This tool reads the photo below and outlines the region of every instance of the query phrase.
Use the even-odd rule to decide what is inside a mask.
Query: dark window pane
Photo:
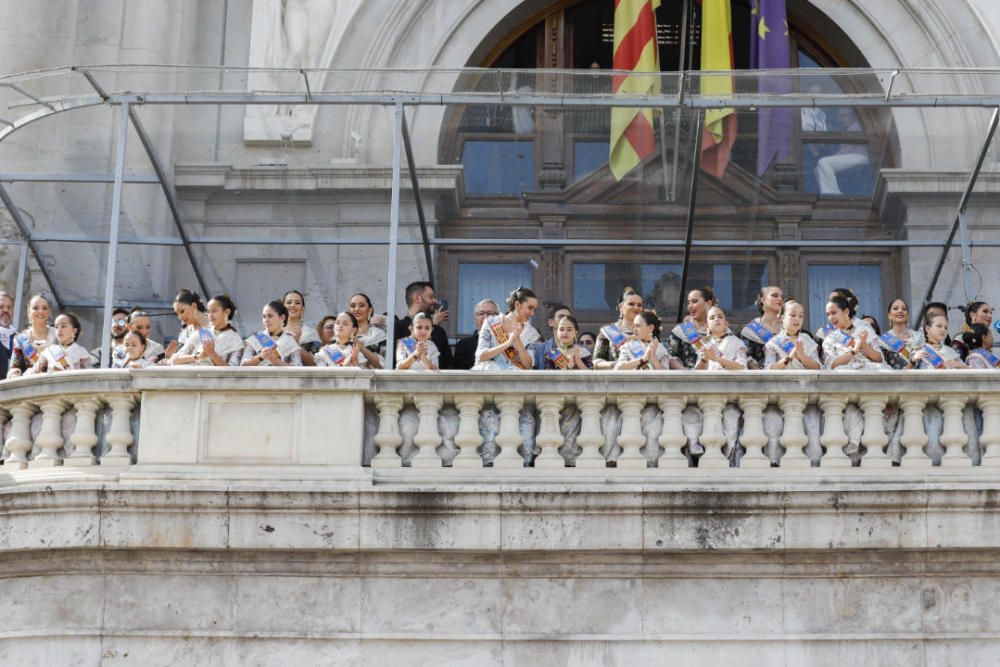
[[[493,195],[516,194],[532,190],[534,185],[534,144],[530,141],[488,141],[477,140],[465,142],[463,149],[463,167],[466,193],[474,195]]]

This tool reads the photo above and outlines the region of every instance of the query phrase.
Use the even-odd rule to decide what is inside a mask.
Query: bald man
[[[479,331],[486,318],[492,316],[500,314],[499,306],[495,301],[487,299],[476,304],[474,313],[476,326],[476,331],[473,335],[459,340],[456,345],[452,368],[468,370],[475,364],[475,352],[478,345]]]

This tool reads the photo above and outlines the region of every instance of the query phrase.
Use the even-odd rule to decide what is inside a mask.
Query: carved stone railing
[[[243,474],[312,474],[322,467],[357,476],[390,474],[395,469],[439,470],[442,482],[463,470],[479,479],[538,476],[532,469],[556,471],[566,480],[637,470],[653,476],[703,474],[768,476],[814,468],[848,475],[899,468],[957,473],[1000,467],[1000,374],[991,371],[714,373],[702,372],[628,373],[443,373],[336,371],[325,369],[170,369],[131,371],[85,371],[9,380],[0,384],[0,415],[4,438],[4,474],[40,468],[101,466],[103,470],[137,464],[137,470],[239,467]]]

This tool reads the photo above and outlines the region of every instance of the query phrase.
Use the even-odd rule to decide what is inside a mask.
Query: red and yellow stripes
[[[658,73],[659,69],[655,14],[661,0],[615,0],[613,69],[640,73]],[[655,152],[652,108],[612,108],[609,167],[616,180],[620,180],[645,158]],[[659,92],[659,80],[657,76],[644,76],[640,74],[615,74],[613,80],[613,92],[617,94],[643,95]]]
[[[711,71],[730,71],[735,69],[732,37],[731,0],[702,0],[701,59],[700,69],[703,73]],[[731,108],[706,109],[703,130],[701,163],[702,169],[718,178],[722,178],[728,163],[735,140],[737,127],[735,110]],[[707,75],[701,76],[701,94],[705,97],[732,98],[734,91],[733,77],[727,74]]]

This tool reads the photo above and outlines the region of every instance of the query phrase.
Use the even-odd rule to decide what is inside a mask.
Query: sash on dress
[[[558,369],[567,370],[571,369],[572,365],[570,359],[558,348],[555,347],[550,349],[546,356]]]
[[[787,357],[789,355],[795,350],[795,345],[793,341],[784,334],[771,335],[772,336],[767,343]]]
[[[852,348],[855,342],[854,338],[842,330],[837,329],[826,334],[833,341],[845,347]]]
[[[417,341],[412,337],[406,337],[400,341],[410,355],[415,352],[417,348]]]
[[[626,342],[628,338],[622,330],[617,324],[610,324],[601,328],[601,332],[607,337],[609,341],[616,349],[620,349]]]
[[[66,357],[66,353],[63,347],[58,344],[54,344],[48,347],[48,352],[54,363],[64,369],[68,369],[70,367],[69,362]]]
[[[203,327],[198,330],[198,331],[201,342],[203,345],[208,342],[214,342],[214,337],[211,329]]]
[[[332,365],[339,366],[343,365],[343,363],[348,357],[344,352],[332,345],[329,345],[323,348],[324,353],[330,361]]]
[[[256,339],[264,351],[278,347],[274,340],[267,332],[256,332],[254,335]]]
[[[700,349],[704,344],[701,333],[699,332],[694,324],[690,322],[681,322],[678,326],[685,340],[690,344],[697,349]]]
[[[931,364],[935,368],[939,368],[943,367],[945,360],[928,344],[922,347],[926,354],[926,361]]]
[[[751,320],[744,329],[742,333],[748,338],[757,343],[763,344],[767,344],[775,335],[761,323],[755,320]]]
[[[906,342],[901,339],[897,336],[890,332],[888,332],[879,336],[879,340],[886,345],[888,349],[903,356],[904,358],[909,359],[910,353],[906,346]]]
[[[125,368],[129,360],[123,345],[120,345],[113,348],[111,363],[111,368],[117,368],[115,369]]]
[[[499,318],[490,324],[490,330],[498,344],[505,344],[510,338],[508,334],[502,327],[502,318]],[[516,350],[511,347],[504,347],[503,352],[509,361],[519,368],[524,369],[518,354]]]
[[[16,340],[29,366],[37,362],[39,355],[39,351],[27,335],[24,334],[17,336]]]
[[[988,365],[993,368],[1000,367],[1000,358],[985,348],[979,348],[972,351],[970,354],[976,354],[985,360]]]

